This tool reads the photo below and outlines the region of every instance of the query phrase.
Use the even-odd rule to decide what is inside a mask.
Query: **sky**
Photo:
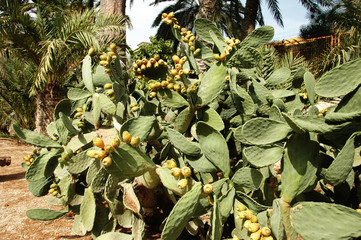
[[[167,6],[172,3],[166,2],[158,5],[157,7],[149,6],[152,0],[134,0],[132,7],[127,6],[126,13],[130,18],[133,28],[127,30],[127,44],[134,50],[140,42],[149,42],[149,37],[154,36],[156,32],[156,28],[151,28],[152,23],[156,16]],[[299,36],[299,30],[301,25],[305,25],[309,22],[307,18],[307,10],[300,4],[298,0],[279,0],[279,5],[283,18],[284,28],[278,25],[273,19],[268,8],[265,4],[266,0],[263,0],[262,10],[265,21],[265,25],[272,25],[275,29],[275,35],[274,40],[281,40]]]

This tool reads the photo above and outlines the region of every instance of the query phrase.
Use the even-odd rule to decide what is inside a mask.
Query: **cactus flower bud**
[[[181,179],[178,183],[177,186],[179,187],[177,188],[184,189],[188,184],[188,179],[187,178],[183,178],[185,179]]]
[[[104,147],[104,143],[102,139],[98,137],[95,137],[93,140],[93,145],[103,149]]]

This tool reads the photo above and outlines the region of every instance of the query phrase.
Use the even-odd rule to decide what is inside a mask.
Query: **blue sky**
[[[158,5],[157,7],[149,6],[152,0],[135,0],[132,8],[127,7],[127,14],[130,18],[133,26],[133,29],[127,31],[127,42],[133,50],[140,43],[149,41],[149,36],[155,35],[156,29],[151,27],[153,21],[161,10],[170,4],[166,2]],[[300,4],[298,0],[279,0],[279,4],[283,18],[284,28],[277,25],[265,4],[266,0],[263,0],[262,8],[266,25],[272,25],[275,29],[275,35],[274,40],[280,40],[298,36],[300,26],[308,23],[306,9]]]

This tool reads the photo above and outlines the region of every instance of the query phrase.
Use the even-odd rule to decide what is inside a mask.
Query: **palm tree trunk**
[[[244,21],[242,30],[241,34],[242,38],[243,39],[254,30],[255,30],[257,16],[258,10],[260,6],[260,0],[247,0],[246,3],[244,17]]]
[[[37,94],[35,105],[36,103],[35,122],[35,131],[43,134],[47,135],[47,126],[54,120],[53,118],[54,110],[56,105],[63,97],[63,95],[61,91],[58,87],[54,86],[47,86],[47,87]]]
[[[106,14],[118,14],[122,16],[122,17],[126,17],[126,11],[125,13],[126,7],[126,0],[101,0],[100,5],[100,9],[101,13]],[[126,59],[126,41],[124,38],[124,42],[121,43],[120,50],[120,54],[119,54],[121,62],[122,62],[125,69]],[[125,31],[124,34],[125,36]]]
[[[216,8],[216,6],[217,0],[199,0],[199,7],[198,14],[197,12],[196,18],[205,18],[209,20],[213,21]]]

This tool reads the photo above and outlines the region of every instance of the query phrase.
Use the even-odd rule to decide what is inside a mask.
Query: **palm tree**
[[[257,19],[263,19],[261,5],[261,0],[247,0],[246,3],[244,13],[244,21],[241,34],[243,40],[249,33],[250,33],[254,30],[256,25]],[[334,4],[334,0],[299,0],[299,2],[311,12],[315,12],[320,11],[320,6],[330,6]],[[282,14],[280,12],[278,0],[267,0],[268,7],[277,23],[283,26]]]
[[[161,13],[157,16],[153,22],[152,27],[159,27],[156,36],[166,39],[174,39],[170,27],[163,23],[161,15],[164,12],[175,12],[175,16],[182,27],[186,27],[188,29],[193,29],[193,23],[196,18],[206,18],[214,21],[220,30],[228,36],[233,37],[239,37],[239,31],[236,29],[240,29],[243,21],[243,12],[244,8],[241,1],[236,0],[224,1],[220,0],[206,1],[184,0],[185,1],[177,0],[176,2],[163,9]],[[168,0],[156,0],[150,5],[156,5],[161,2],[165,2]]]
[[[121,42],[124,36],[121,34],[128,19],[115,15],[100,15],[94,10],[85,9],[79,12],[60,4],[56,5],[50,5],[48,0],[37,1],[29,4],[17,3],[10,0],[1,0],[1,2],[6,2],[6,6],[0,14],[0,48],[7,49],[19,58],[36,66],[36,72],[32,86],[30,90],[31,95],[36,95],[37,112],[36,113],[36,129],[41,132],[45,133],[47,124],[51,122],[54,108],[57,102],[63,95],[62,89],[63,83],[71,79],[71,77],[90,47],[93,47],[98,50],[102,49],[111,42]],[[29,12],[36,13],[35,17],[31,17]],[[63,3],[68,1],[57,0],[57,3]]]

